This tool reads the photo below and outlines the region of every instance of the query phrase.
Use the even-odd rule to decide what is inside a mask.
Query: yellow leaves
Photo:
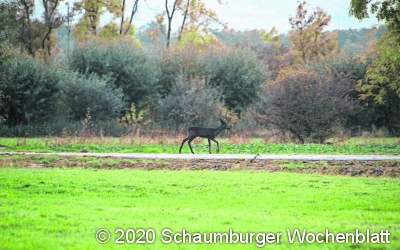
[[[87,19],[86,18],[82,18],[75,26],[73,32],[74,30],[74,35],[76,40],[80,41],[84,41],[89,33],[89,28],[88,23],[89,23]]]
[[[295,17],[290,18],[290,22],[292,26],[292,30],[289,34],[289,37],[293,45],[293,53],[295,57],[295,62],[303,64],[318,61],[327,57],[335,55],[339,52],[338,47],[337,34],[333,33],[324,32],[324,30],[328,25],[330,23],[331,17],[322,10],[323,9],[318,8],[311,14],[307,16],[307,10],[304,2],[301,2],[297,8],[297,12]]]
[[[99,28],[100,22],[100,18],[106,11],[116,16],[121,16],[121,4],[120,0],[82,0],[74,3],[74,10],[76,11],[83,12],[83,15],[76,26],[75,30],[78,40],[85,40],[92,36],[96,36]],[[111,24],[110,25],[104,33],[109,33],[112,29]]]
[[[219,22],[216,12],[211,9],[207,8],[204,1],[199,0],[192,0],[190,1],[189,14],[189,20],[188,24],[192,26],[196,26],[198,27],[203,26],[207,27],[210,21]]]
[[[276,28],[274,27],[268,32],[264,30],[261,30],[260,32],[260,36],[263,41],[268,44],[273,44],[271,45],[279,46],[280,42],[280,37],[278,33]]]
[[[210,46],[211,45],[218,45],[218,39],[214,36],[196,28],[192,28],[186,30],[182,33],[180,41],[178,42],[178,46],[180,47],[193,46],[198,49],[202,49]]]
[[[146,120],[146,111],[144,110],[139,110],[137,109],[135,104],[133,102],[131,105],[131,108],[126,112],[124,116],[119,119],[119,122],[125,125],[126,126],[135,127],[142,126],[148,124],[148,122],[150,121]]]
[[[118,36],[119,32],[119,28],[115,23],[111,22],[110,22],[102,28],[99,34],[99,35],[101,38],[110,40]]]
[[[303,66],[297,65],[299,66],[284,67],[286,68],[281,69],[277,77],[273,83],[278,83],[286,79],[292,78],[296,78],[301,76],[304,78],[311,78],[316,77],[315,73],[308,69],[307,69]]]
[[[108,11],[112,14],[113,14],[118,17],[122,15],[122,5],[120,0],[107,0],[106,2],[105,0],[105,5]]]
[[[238,123],[240,120],[237,114],[233,111],[229,109],[225,106],[224,105],[220,105],[219,107],[218,105],[218,112],[223,120],[224,120],[229,124],[232,126]]]

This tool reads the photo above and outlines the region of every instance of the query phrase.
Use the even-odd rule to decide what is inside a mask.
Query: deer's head
[[[227,124],[226,122],[221,119],[220,120],[222,130],[223,129],[230,130],[230,128]]]

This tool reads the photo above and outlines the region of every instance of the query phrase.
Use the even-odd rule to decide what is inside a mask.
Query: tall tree
[[[303,64],[314,62],[326,57],[330,56],[338,52],[338,47],[336,33],[328,33],[323,31],[330,24],[331,17],[321,9],[319,7],[309,15],[306,6],[306,1],[300,2],[297,8],[295,17],[289,19],[292,29],[289,33],[289,37],[293,45],[293,50],[295,58],[298,61]]]
[[[399,74],[400,70],[400,36],[393,32],[389,32],[377,43],[377,57],[370,66],[369,66],[364,80],[360,81],[361,98],[375,105],[382,114],[382,119],[381,124],[387,128],[391,134],[398,135],[400,134],[400,78]]]
[[[131,12],[131,14],[128,22],[125,24],[124,18],[125,4],[125,0],[123,0],[122,9],[122,14],[120,28],[120,34],[122,34],[127,35],[130,30],[132,25],[133,19],[136,13],[137,13],[139,0],[134,0],[133,5]],[[124,31],[124,26],[126,26],[125,30]]]
[[[99,25],[100,17],[104,11],[105,5],[103,0],[82,0],[74,3],[74,9],[77,11],[84,12],[79,22],[76,26],[75,32],[77,33],[79,37],[87,35],[97,35],[98,25]]]
[[[350,14],[359,19],[367,18],[370,12],[374,14],[380,20],[385,21],[389,32],[381,38],[377,44],[376,53],[376,57],[372,64],[369,66],[364,80],[360,82],[361,97],[362,99],[371,101],[382,114],[382,125],[388,128],[389,132],[396,135],[400,134],[400,79],[399,75],[400,65],[400,1],[396,0],[385,0],[381,1],[363,0],[352,0],[351,5]]]
[[[63,22],[64,17],[60,15],[60,14],[57,9],[59,5],[62,0],[42,0],[42,1],[44,8],[43,19],[44,17],[44,23],[47,29],[44,35],[43,36],[41,43],[42,50],[46,52],[49,57],[51,54],[51,44],[50,39],[53,29],[58,28]]]
[[[12,0],[4,3],[0,3],[1,10],[0,19],[0,25],[3,29],[0,33],[5,35],[10,45],[20,46],[21,51],[25,51],[33,57],[40,51],[45,52],[44,56],[50,55],[53,47],[55,44],[55,38],[52,34],[53,29],[58,27],[63,21],[65,17],[59,14],[57,8],[62,0],[42,0],[43,8],[42,19],[32,19],[32,17],[34,6],[34,1],[30,0]]]
[[[189,0],[186,0],[185,3],[185,5],[183,9],[183,17],[181,25],[179,31],[178,40],[181,40],[182,33],[185,27],[189,12],[190,6],[193,1]]]
[[[369,11],[373,14],[380,20],[385,21],[390,30],[397,33],[400,33],[400,1],[396,0],[379,0],[381,1],[375,0],[351,0],[350,13],[352,15],[359,19],[363,19],[369,17]]]
[[[0,44],[7,42],[11,44],[19,43],[21,23],[21,22],[16,21],[17,14],[18,10],[18,3],[14,1],[3,1],[5,2],[0,2],[0,27],[3,27],[2,28],[0,32]]]
[[[120,27],[119,34],[121,35],[123,32],[124,20],[125,6],[125,2],[127,1],[123,0],[122,0],[121,13],[121,18]]]
[[[33,56],[35,55],[33,47],[32,22],[31,20],[33,12],[34,6],[34,0],[18,0],[19,10],[18,14],[17,12],[17,17],[24,21],[22,21],[22,24],[21,39],[23,43],[25,48],[29,54]]]
[[[172,23],[174,16],[179,4],[181,4],[182,0],[174,0],[171,8],[168,0],[165,0],[165,10],[167,17],[167,22],[168,20],[167,27],[167,41],[166,46],[168,47],[170,46],[171,36],[172,27]]]
[[[165,0],[165,12],[167,19],[167,42],[166,44],[169,48],[171,41],[172,27],[172,23],[175,17],[176,17],[176,13],[180,13],[182,19],[178,31],[178,42],[182,39],[183,34],[187,31],[192,35],[193,34],[206,33],[208,29],[209,23],[213,21],[220,23],[215,12],[205,6],[205,1],[201,0],[173,0],[173,2],[169,2],[169,0]],[[222,0],[217,0],[219,4]],[[161,19],[162,22],[164,19]]]
[[[206,7],[205,1],[197,0],[187,0],[179,6],[179,8],[183,16],[178,35],[178,41],[181,40],[182,36],[186,31],[190,33],[200,33],[207,34],[209,25],[211,22],[220,24],[224,26],[226,24],[222,24],[218,18],[215,11]],[[221,4],[221,0],[217,0],[218,3]]]
[[[75,28],[75,34],[79,40],[84,40],[88,36],[97,36],[98,34],[100,22],[100,17],[106,12],[110,13],[117,16],[121,15],[121,4],[116,0],[80,0],[74,3],[74,10],[79,12],[83,12],[82,16]]]

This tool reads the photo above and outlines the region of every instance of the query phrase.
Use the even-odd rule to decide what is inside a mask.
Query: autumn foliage
[[[55,135],[69,124],[89,124],[100,133],[119,135],[131,131],[161,130],[178,132],[190,125],[212,125],[220,116],[232,122],[232,132],[249,135],[275,131],[300,143],[309,142],[322,143],[339,133],[352,135],[379,129],[389,134],[400,134],[399,40],[398,21],[399,6],[392,1],[369,1],[349,0],[350,14],[362,19],[371,14],[386,22],[387,26],[368,30],[329,31],[331,16],[319,7],[313,8],[303,1],[293,6],[293,16],[288,20],[291,30],[286,34],[280,34],[275,28],[244,31],[238,31],[233,27],[228,27],[205,0],[170,0],[160,1],[161,10],[150,24],[140,28],[135,25],[136,14],[143,8],[144,1],[108,0],[77,0],[63,12],[60,7],[66,0],[43,0],[44,9],[40,18],[32,18],[36,2],[29,0],[11,1],[0,4],[0,23],[3,29],[0,33],[0,127],[12,135],[18,126],[18,134],[39,134],[47,134],[37,127],[58,123]],[[106,14],[112,19],[105,23],[101,21]],[[215,0],[218,5],[224,2]]]

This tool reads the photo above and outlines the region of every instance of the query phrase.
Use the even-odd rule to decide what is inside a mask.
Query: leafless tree
[[[47,52],[48,55],[51,55],[51,48],[50,39],[53,29],[58,27],[62,24],[63,20],[63,17],[61,17],[57,10],[57,8],[62,0],[42,0],[42,1],[44,8],[44,15],[43,13],[44,20],[47,30],[42,39],[42,49]]]
[[[166,46],[168,47],[170,46],[171,34],[172,27],[172,23],[174,16],[175,13],[181,0],[174,0],[172,7],[172,9],[170,9],[168,0],[165,0],[165,9],[167,16],[168,21],[167,28],[167,42]]]
[[[123,0],[122,15],[121,21],[120,34],[124,33],[126,35],[129,31],[131,27],[133,20],[134,15],[137,13],[139,0],[134,0],[134,1],[130,17],[127,28],[126,28],[124,32],[123,31],[124,19],[125,1],[126,0]]]
[[[121,35],[123,32],[124,19],[125,7],[125,0],[122,0],[121,13],[121,18],[120,27],[119,34]]]
[[[26,49],[30,55],[34,56],[33,44],[32,27],[31,14],[32,16],[34,5],[34,1],[32,0],[18,0],[18,4],[20,7],[20,13],[18,17],[22,19],[23,21],[22,30],[21,35],[22,33],[22,41],[25,46]]]
[[[185,26],[189,11],[190,5],[190,1],[192,0],[187,0],[186,3],[186,4],[184,8],[183,14],[183,18],[181,26],[179,32],[178,40],[181,40],[181,37],[184,30]]]

